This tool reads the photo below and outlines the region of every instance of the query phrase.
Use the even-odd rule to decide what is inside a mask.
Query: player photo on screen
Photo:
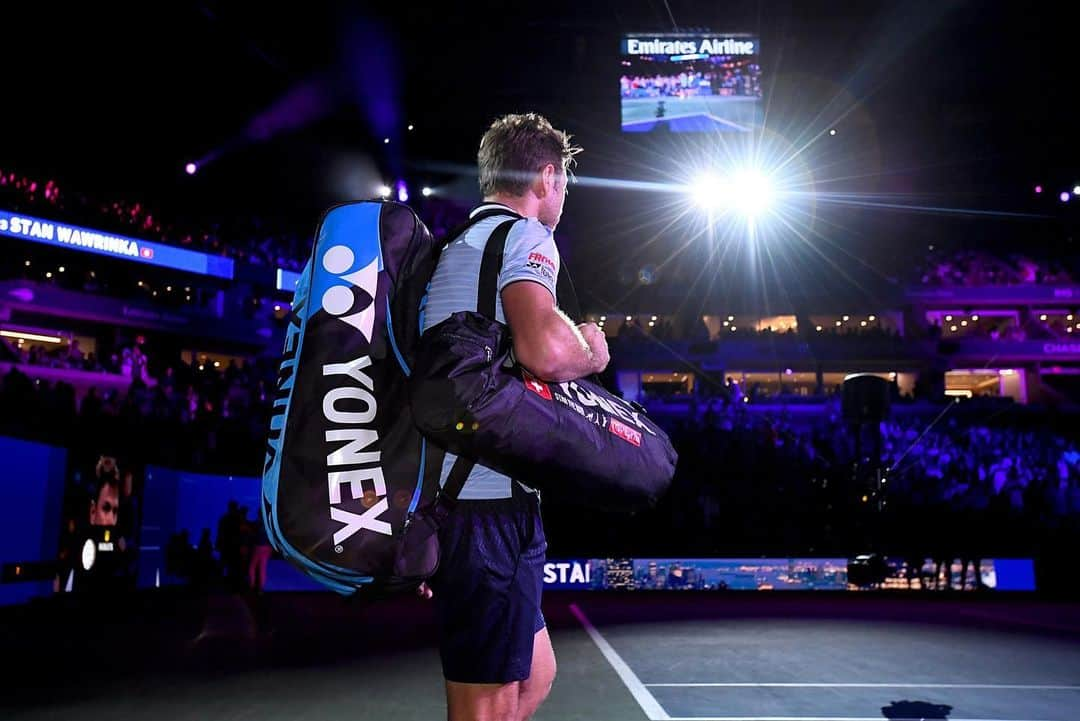
[[[759,60],[759,39],[742,35],[665,35],[627,35],[622,42],[620,77],[621,123],[623,132],[655,133],[678,132],[750,132],[762,127],[764,120],[762,76]]]

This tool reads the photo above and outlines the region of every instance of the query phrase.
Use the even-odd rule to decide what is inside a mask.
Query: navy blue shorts
[[[531,671],[534,635],[546,625],[540,608],[546,547],[538,495],[526,491],[513,481],[513,496],[506,500],[459,501],[439,533],[441,553],[439,569],[429,583],[434,593],[440,630],[440,651],[445,679],[455,682],[501,684],[528,679]]]

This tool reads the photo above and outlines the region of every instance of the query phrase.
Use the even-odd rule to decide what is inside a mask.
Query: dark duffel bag
[[[496,278],[500,268],[506,236],[513,221],[508,221],[495,230],[486,244],[479,281],[478,312],[459,312],[425,332],[420,341],[408,387],[415,423],[425,437],[449,451],[506,474],[555,498],[605,510],[640,510],[653,506],[670,486],[678,457],[665,432],[646,416],[643,408],[617,397],[589,378],[555,384],[534,378],[513,360],[510,328],[494,320]]]

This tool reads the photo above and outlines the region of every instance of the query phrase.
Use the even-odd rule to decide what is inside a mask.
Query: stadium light
[[[694,203],[704,210],[713,211],[735,212],[751,218],[758,215],[768,208],[773,194],[771,183],[763,173],[755,170],[739,170],[726,177],[721,177],[713,173],[705,173],[696,177],[689,186],[690,193]]]
[[[22,341],[26,340],[53,343],[61,343],[63,339],[60,337],[17,331],[1,330],[0,336],[16,339]]]
[[[1034,188],[1034,192],[1037,194],[1041,194],[1043,191],[1043,186],[1037,184]]]
[[[1062,191],[1059,196],[1059,200],[1064,203],[1068,202],[1071,197],[1070,193],[1067,191]]]
[[[197,171],[197,165],[193,162],[188,162],[185,167],[185,172],[189,175],[194,175]]]
[[[1073,195],[1080,195],[1080,185],[1075,185],[1072,190]]]
[[[837,130],[834,128],[833,128],[829,130],[829,134],[830,136],[834,136],[837,134]]]
[[[704,174],[694,179],[690,189],[693,200],[699,207],[705,210],[711,210],[719,208],[722,204],[725,187],[721,180],[714,175]]]
[[[377,189],[378,196],[384,198],[388,198],[392,192],[390,187],[387,185],[380,185]]]
[[[426,187],[423,187],[421,192],[423,197],[427,197],[432,196],[433,192],[432,188],[428,187],[424,186]]]

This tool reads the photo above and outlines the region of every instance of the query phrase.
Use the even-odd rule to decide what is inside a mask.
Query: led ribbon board
[[[231,259],[152,242],[102,232],[73,225],[12,212],[0,210],[0,235],[81,252],[85,252],[188,272],[230,280],[234,278],[234,263]]]

